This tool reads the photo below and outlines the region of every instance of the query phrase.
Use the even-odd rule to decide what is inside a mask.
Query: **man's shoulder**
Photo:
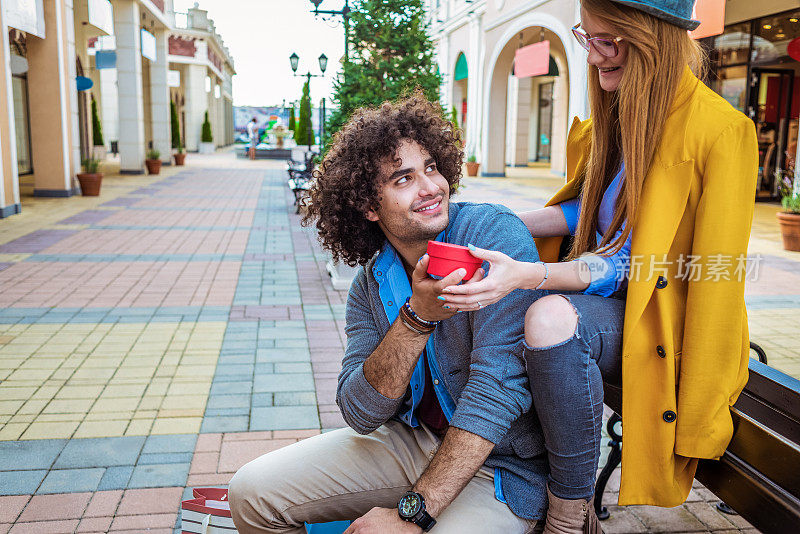
[[[508,208],[500,204],[461,202],[456,204],[457,210],[450,222],[448,241],[458,244],[458,239],[463,236],[471,236],[476,233],[483,234],[491,234],[497,230],[503,230],[512,236],[518,233],[527,233],[524,225],[517,215]]]

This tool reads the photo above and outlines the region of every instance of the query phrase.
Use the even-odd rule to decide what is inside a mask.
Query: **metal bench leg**
[[[601,520],[609,519],[610,515],[607,508],[602,503],[604,491],[608,481],[613,472],[621,462],[621,454],[622,436],[615,431],[615,425],[623,420],[616,412],[609,419],[607,423],[607,430],[610,437],[609,445],[611,449],[606,463],[598,477],[595,488],[594,502],[594,506],[597,517]]]

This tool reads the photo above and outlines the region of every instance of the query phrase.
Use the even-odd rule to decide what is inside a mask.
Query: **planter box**
[[[145,162],[147,168],[148,174],[152,175],[156,175],[160,174],[160,169],[162,165],[161,160],[155,159],[146,159]]]
[[[199,143],[199,148],[198,152],[201,154],[213,154],[215,151],[215,146],[213,142],[208,143],[204,142]]]
[[[800,252],[800,214],[785,212],[777,212],[777,216],[780,225],[784,248],[786,250]]]
[[[80,184],[82,196],[99,196],[102,182],[103,174],[98,172],[99,173],[80,173],[76,175]]]
[[[185,151],[184,153],[176,153],[173,155],[175,162],[176,166],[183,166],[185,161],[186,155]]]

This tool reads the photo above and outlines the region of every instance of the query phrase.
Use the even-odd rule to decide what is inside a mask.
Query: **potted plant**
[[[784,248],[786,250],[800,252],[800,180],[795,180],[792,175],[787,172],[780,181],[781,204],[784,211],[778,212],[777,216],[780,225]]]
[[[98,171],[100,160],[95,158],[88,158],[82,161],[83,173],[77,174],[81,189],[82,196],[99,196],[102,182],[103,174]]]
[[[213,154],[215,149],[213,141],[213,136],[210,122],[208,117],[208,113],[206,110],[204,121],[202,125],[201,140],[199,148],[199,152],[203,154]]]
[[[181,143],[179,143],[176,152],[173,156],[175,161],[176,166],[183,166],[185,161],[186,154],[184,148]]]
[[[146,163],[148,174],[155,175],[159,174],[162,163],[160,159],[160,151],[152,149],[147,152],[145,164]]]
[[[468,176],[474,177],[477,176],[480,164],[477,161],[475,154],[471,154],[468,158],[466,163],[467,171]]]
[[[101,123],[99,118],[96,99],[92,98],[91,103],[92,128],[93,136],[93,148],[92,153],[94,158],[101,161],[105,159],[107,152],[104,142]]]

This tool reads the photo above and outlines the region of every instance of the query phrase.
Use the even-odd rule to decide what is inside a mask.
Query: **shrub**
[[[204,121],[202,125],[201,141],[207,143],[213,142],[213,137],[212,132],[211,125],[208,118],[208,111],[206,111]]]

